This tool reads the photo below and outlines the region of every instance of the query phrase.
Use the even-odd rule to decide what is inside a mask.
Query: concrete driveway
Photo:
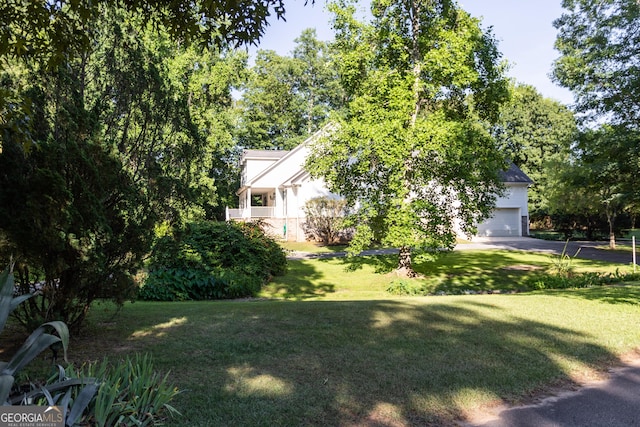
[[[518,250],[544,252],[551,254],[561,254],[565,246],[565,241],[550,241],[525,237],[511,237],[479,238],[475,237],[471,243],[458,244],[455,250],[488,249]],[[566,254],[573,257],[580,248],[577,258],[604,261],[628,265],[632,263],[632,252],[610,251],[602,248],[607,246],[607,242],[577,241],[570,241],[567,245]]]

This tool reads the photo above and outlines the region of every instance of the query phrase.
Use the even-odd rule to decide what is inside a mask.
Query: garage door
[[[491,218],[478,225],[478,236],[487,237],[497,237],[520,236],[520,210],[517,208],[497,208]]]

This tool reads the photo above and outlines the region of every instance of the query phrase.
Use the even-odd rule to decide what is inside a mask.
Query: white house
[[[321,196],[335,196],[327,188],[323,181],[312,179],[303,167],[311,142],[322,135],[321,130],[290,151],[262,150],[244,150],[241,159],[241,185],[237,193],[239,200],[239,209],[227,209],[227,220],[262,220],[272,226],[272,234],[291,241],[305,241],[305,236],[302,226],[305,220],[304,205],[310,199]],[[504,196],[498,199],[493,216],[478,226],[478,236],[519,236],[528,235],[528,187],[533,181],[512,163],[510,169],[502,173],[507,190]]]

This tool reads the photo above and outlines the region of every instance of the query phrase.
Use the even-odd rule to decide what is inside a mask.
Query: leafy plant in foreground
[[[58,364],[55,374],[42,385],[31,383],[27,390],[16,383],[16,375],[41,353],[52,346],[60,346],[66,362],[69,334],[66,324],[60,321],[52,321],[39,326],[27,339],[23,345],[8,362],[0,362],[0,405],[39,405],[60,406],[67,427],[80,423],[107,427],[116,426],[144,426],[157,424],[167,416],[180,413],[167,403],[178,393],[177,389],[168,384],[166,375],[162,376],[155,372],[150,358],[146,356],[137,356],[132,360],[128,358],[123,362],[113,366],[107,363],[86,366],[77,371],[71,366],[64,368]],[[30,298],[31,294],[14,296],[15,283],[11,269],[7,268],[0,275],[0,334],[4,328],[9,315],[21,303]]]
[[[47,404],[62,406],[63,414],[67,426],[72,426],[79,420],[96,391],[97,385],[94,379],[69,379],[62,376],[58,380],[26,393],[19,388],[15,386],[16,375],[41,353],[53,345],[61,345],[63,352],[63,356],[66,362],[69,335],[68,328],[64,322],[58,321],[52,321],[43,324],[34,331],[8,362],[0,361],[0,401],[1,405],[14,404],[33,404],[36,398],[44,396]],[[29,294],[14,296],[14,279],[12,271],[9,266],[0,275],[0,333],[4,330],[8,317],[17,306],[33,295]],[[72,394],[80,385],[82,387],[72,402]],[[55,334],[49,333],[52,329]]]
[[[127,358],[122,362],[113,364],[106,360],[100,363],[86,365],[71,374],[80,377],[91,377],[102,378],[101,383],[95,399],[92,403],[88,416],[97,426],[139,426],[156,425],[168,416],[181,415],[169,402],[180,392],[168,383],[168,375],[163,376],[154,371],[151,357],[136,355],[133,359]]]

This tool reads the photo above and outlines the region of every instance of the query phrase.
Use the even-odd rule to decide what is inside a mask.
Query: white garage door
[[[517,208],[497,208],[491,218],[478,225],[478,236],[487,237],[496,237],[519,236],[521,235],[520,228],[520,210]]]

